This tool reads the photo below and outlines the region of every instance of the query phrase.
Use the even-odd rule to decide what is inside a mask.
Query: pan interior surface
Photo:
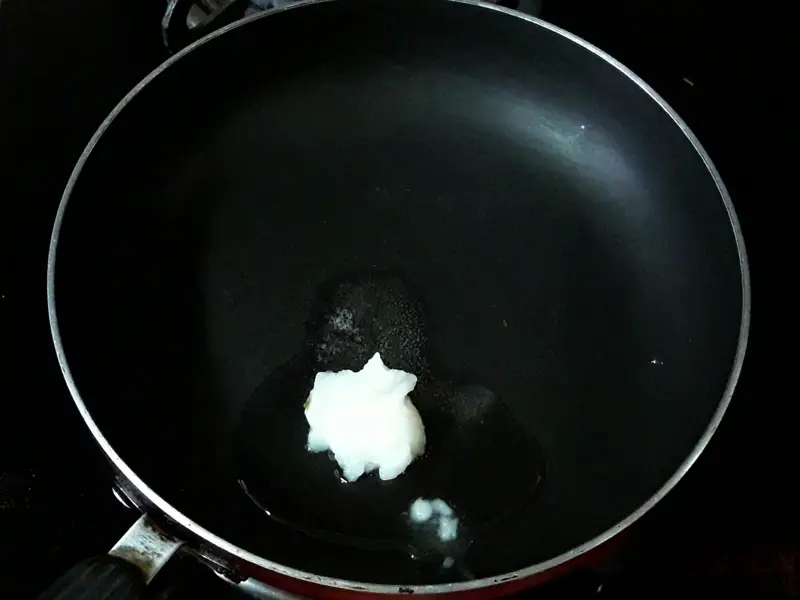
[[[704,159],[670,115],[627,75],[593,52],[544,26],[477,6],[444,2],[363,2],[343,0],[311,5],[256,19],[197,47],[160,73],[128,102],[90,153],[70,193],[58,240],[55,280],[57,317],[65,354],[82,400],[120,457],[162,497],[205,528],[270,561],[326,576],[371,583],[417,585],[433,583],[446,576],[395,552],[375,552],[306,536],[264,515],[241,490],[231,470],[232,443],[246,404],[263,380],[292,358],[303,342],[310,305],[320,284],[352,271],[386,270],[403,275],[424,298],[430,347],[452,378],[481,384],[497,394],[538,441],[548,469],[544,486],[525,510],[490,530],[468,552],[475,577],[496,576],[553,558],[599,535],[622,520],[656,493],[692,453],[722,400],[737,352],[743,303],[742,272],[728,209]],[[292,48],[273,62],[274,48]]]

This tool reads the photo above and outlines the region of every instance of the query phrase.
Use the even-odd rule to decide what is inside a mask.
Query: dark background
[[[787,81],[777,45],[782,18],[771,6],[708,0],[602,1],[544,0],[543,17],[593,42],[629,66],[668,100],[700,138],[727,183],[741,221],[751,263],[754,307],[751,340],[739,388],[717,435],[692,471],[662,503],[633,528],[624,549],[602,569],[579,574],[531,594],[531,598],[634,595],[652,598],[699,589],[726,598],[800,598],[800,505],[793,484],[797,472],[792,409],[797,394],[790,385],[795,352],[790,335],[791,283],[779,284],[788,255],[778,251],[791,224],[788,212],[797,189],[777,182],[791,150],[790,119],[782,120],[776,84]],[[75,560],[109,548],[135,518],[113,499],[106,465],[70,401],[55,360],[46,316],[45,269],[49,232],[62,189],[81,150],[107,112],[138,81],[167,56],[161,45],[159,26],[163,5],[159,0],[0,1],[0,598],[30,598]],[[272,48],[266,39],[264,56],[247,56],[231,68],[264,68],[292,48]],[[163,578],[216,583],[208,574],[179,560]]]

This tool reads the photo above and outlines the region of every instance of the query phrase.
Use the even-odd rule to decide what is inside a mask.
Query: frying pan
[[[64,194],[54,226],[48,270],[49,310],[57,354],[76,405],[116,472],[118,487],[131,503],[148,513],[110,553],[72,571],[43,597],[89,585],[98,599],[125,585],[134,598],[181,543],[232,581],[271,584],[305,595],[452,593],[494,595],[576,559],[636,521],[673,487],[707,445],[731,398],[743,360],[749,323],[749,280],[743,241],[730,199],[707,154],[675,112],[634,74],[583,40],[534,18],[490,5],[445,1],[338,0],[307,3],[247,19],[212,33],[169,60],[137,86],[106,119],[81,156]],[[428,452],[394,482],[339,482],[331,458],[306,452],[303,404],[315,371],[358,367],[377,350],[391,367],[417,372],[421,381],[414,396],[428,428]],[[415,496],[439,496],[452,502],[464,525],[455,568],[442,568],[443,550],[411,531],[403,514]],[[252,60],[266,48],[293,48],[277,61]]]

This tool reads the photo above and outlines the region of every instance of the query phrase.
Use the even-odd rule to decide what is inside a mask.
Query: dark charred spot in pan
[[[376,352],[380,352],[382,358],[387,366],[420,375],[427,371],[426,347],[427,343],[424,310],[419,296],[401,276],[387,271],[351,273],[333,280],[321,286],[312,306],[310,318],[307,323],[306,344],[311,353],[317,370],[359,370]]]

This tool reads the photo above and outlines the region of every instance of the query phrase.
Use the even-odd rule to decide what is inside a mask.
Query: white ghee
[[[419,414],[408,396],[418,382],[415,375],[386,367],[378,352],[359,371],[321,372],[317,374],[305,408],[305,415],[310,427],[307,440],[309,451],[316,452],[330,450],[341,469],[343,478],[353,482],[365,473],[377,470],[381,480],[391,480],[403,473],[412,461],[423,453],[425,448],[425,430]]]
[[[436,527],[437,534],[440,540],[444,542],[452,542],[458,537],[459,520],[455,515],[454,510],[445,502],[439,498],[431,499],[417,498],[411,505],[409,509],[409,516],[412,522],[418,524],[432,522]],[[450,564],[444,564],[448,567],[452,565],[452,561]]]

